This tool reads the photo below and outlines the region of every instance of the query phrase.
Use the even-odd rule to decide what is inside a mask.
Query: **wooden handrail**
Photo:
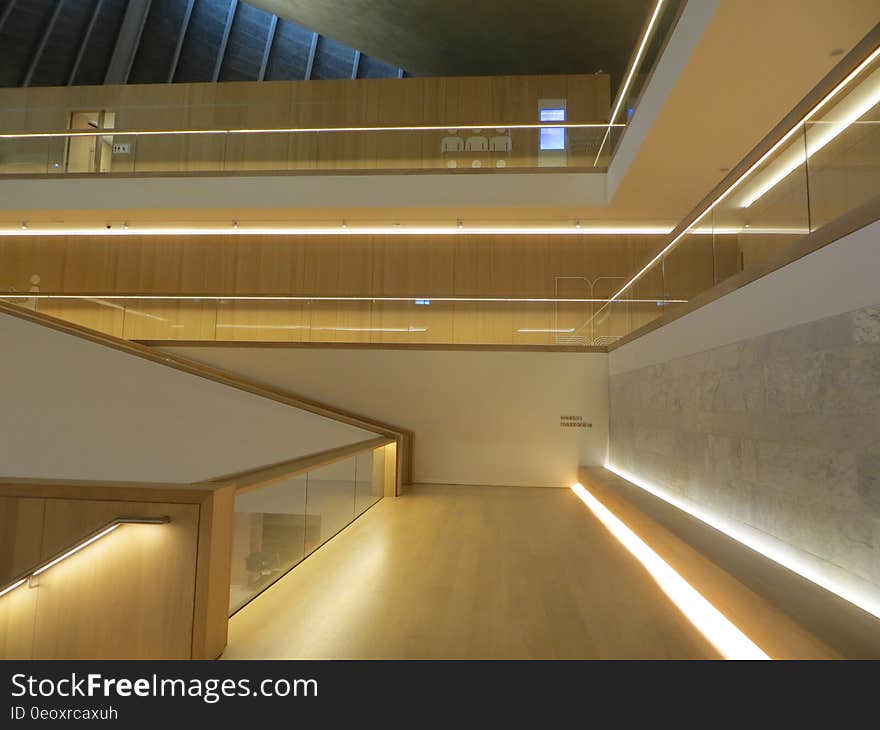
[[[248,492],[294,477],[321,467],[330,465],[359,454],[368,452],[395,442],[395,439],[380,437],[342,446],[305,456],[220,477],[193,486],[235,485],[237,494]]]
[[[399,472],[402,478],[408,476],[411,472],[413,433],[408,430],[374,420],[309,399],[256,383],[215,368],[175,355],[159,351],[141,344],[119,338],[55,317],[0,301],[0,313],[24,320],[169,367],[293,407],[372,432],[397,441],[399,446],[398,450]]]

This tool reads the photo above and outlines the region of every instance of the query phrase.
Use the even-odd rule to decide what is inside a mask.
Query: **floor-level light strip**
[[[658,19],[665,0],[657,0],[648,24],[638,46],[628,74],[623,85],[619,90],[616,103],[609,119],[609,123],[593,165],[596,166],[613,127],[626,125],[616,124],[615,122],[625,99],[648,44],[653,34],[655,25]]]
[[[113,532],[123,525],[132,524],[166,524],[171,521],[167,515],[158,517],[119,517],[92,534],[87,536],[74,545],[30,570],[24,575],[20,575],[7,585],[0,587],[0,598],[19,587],[29,582],[30,579],[40,575],[99,540]]]
[[[643,541],[586,489],[579,483],[572,485],[572,490],[610,532],[643,566],[661,589],[706,639],[727,659],[765,660],[770,658]]]
[[[664,501],[698,519],[764,556],[875,616],[880,617],[880,603],[866,595],[861,595],[829,580],[796,556],[783,550],[770,539],[762,540],[756,535],[743,529],[737,529],[736,525],[712,515],[676,497],[667,490],[655,484],[649,483],[630,473],[611,464],[604,464],[606,469]]]

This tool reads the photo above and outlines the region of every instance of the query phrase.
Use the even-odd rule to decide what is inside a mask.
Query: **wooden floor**
[[[226,658],[719,658],[717,654],[660,591],[645,571],[591,514],[570,490],[463,486],[417,486],[400,498],[383,500],[232,618]]]

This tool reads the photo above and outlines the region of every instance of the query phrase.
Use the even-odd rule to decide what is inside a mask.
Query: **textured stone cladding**
[[[645,480],[659,484],[710,511],[748,524],[880,586],[880,306],[874,306],[613,376],[610,381],[610,463]]]

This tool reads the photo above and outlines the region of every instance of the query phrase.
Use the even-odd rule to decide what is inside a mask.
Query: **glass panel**
[[[317,539],[314,523],[306,520],[306,498],[307,476],[301,475],[236,496],[230,598],[230,611],[235,611],[279,578],[304,557],[306,544]]]
[[[719,254],[718,272],[719,280],[742,269],[760,265],[811,231],[806,167],[805,138],[802,127],[792,138],[720,203],[716,206],[710,215],[694,227],[693,234],[711,241],[714,236]]]
[[[865,71],[853,90],[819,118],[808,123],[806,128],[811,212],[811,225],[814,230],[880,195],[880,60]]]
[[[353,520],[355,512],[356,472],[356,459],[350,458],[309,472],[306,507],[307,521],[308,526],[305,549],[307,555]]]

